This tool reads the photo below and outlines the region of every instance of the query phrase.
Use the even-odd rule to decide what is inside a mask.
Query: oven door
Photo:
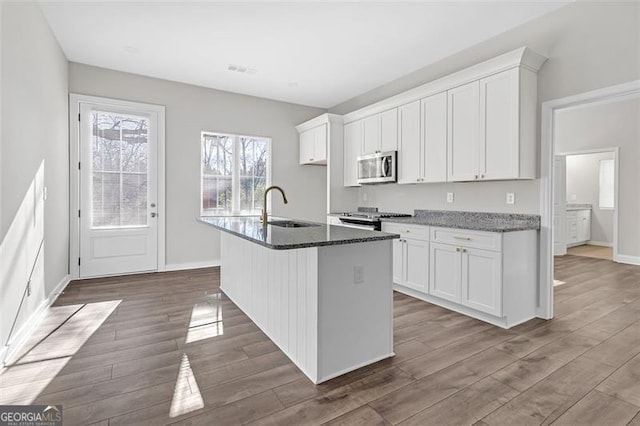
[[[350,218],[346,218],[340,217],[341,226],[360,229],[379,231],[380,229],[380,222],[374,222],[364,221],[356,219]]]
[[[391,151],[389,152],[379,153],[358,157],[358,184],[372,184],[396,182],[396,151]]]

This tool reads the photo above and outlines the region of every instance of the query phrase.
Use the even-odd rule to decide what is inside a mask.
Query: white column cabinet
[[[359,186],[357,179],[358,179],[357,170],[357,157],[362,155],[363,139],[363,121],[361,120],[344,125],[344,186]]]
[[[398,161],[398,183],[415,183],[419,181],[421,172],[420,149],[421,111],[421,105],[420,101],[416,101],[402,106],[398,108],[399,128]]]
[[[303,131],[300,134],[300,147],[299,160],[300,164],[315,164],[326,165],[327,159],[327,124],[323,124],[314,128]]]
[[[575,210],[567,211],[566,216],[566,242],[568,247],[580,245],[584,244],[591,239],[591,210],[587,209],[581,209],[579,210]]]

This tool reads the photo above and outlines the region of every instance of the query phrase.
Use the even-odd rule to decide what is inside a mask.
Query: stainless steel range
[[[400,217],[410,217],[410,214],[399,213],[379,212],[378,208],[362,207],[358,207],[358,212],[346,212],[339,216],[339,219],[343,226],[380,231],[381,229],[381,218]]]

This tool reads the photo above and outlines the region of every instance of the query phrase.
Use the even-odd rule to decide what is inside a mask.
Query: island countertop
[[[350,244],[393,239],[399,238],[399,234],[393,234],[376,231],[372,231],[298,220],[294,221],[312,225],[298,228],[290,228],[268,225],[265,234],[260,216],[236,216],[214,217],[201,216],[197,220],[215,228],[271,249],[280,250],[297,249],[311,247]],[[270,221],[291,219],[275,217],[269,217]]]

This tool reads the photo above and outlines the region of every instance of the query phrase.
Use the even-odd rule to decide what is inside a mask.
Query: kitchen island
[[[315,383],[320,383],[369,364],[393,356],[392,241],[400,235],[315,223],[272,219],[265,229],[259,217],[200,217],[200,221],[221,231],[221,290]]]

